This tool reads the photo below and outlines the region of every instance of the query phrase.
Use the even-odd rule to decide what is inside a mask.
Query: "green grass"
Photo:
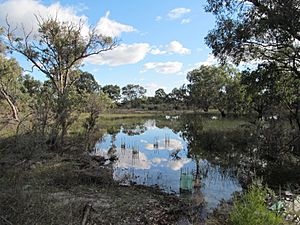
[[[244,120],[238,119],[221,119],[219,120],[204,120],[203,126],[204,130],[233,130],[240,127],[242,125],[244,125],[248,123]]]

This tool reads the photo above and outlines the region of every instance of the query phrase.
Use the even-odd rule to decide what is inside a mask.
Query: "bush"
[[[230,224],[235,225],[278,225],[283,224],[283,220],[280,216],[273,212],[268,210],[267,204],[265,200],[268,194],[268,189],[266,188],[253,185],[243,196],[242,198],[234,200],[234,206],[229,218]]]

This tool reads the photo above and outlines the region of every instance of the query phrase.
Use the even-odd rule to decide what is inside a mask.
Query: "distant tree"
[[[177,88],[173,88],[171,92],[169,93],[167,97],[167,101],[172,104],[175,109],[179,109],[183,107],[186,103],[187,97],[187,89],[185,85],[180,86],[182,87]]]
[[[135,100],[139,99],[145,96],[146,90],[145,88],[139,85],[129,84],[122,88],[122,93],[124,100],[124,102],[131,102]]]
[[[63,145],[65,135],[67,131],[68,123],[68,119],[72,110],[69,92],[72,90],[77,79],[71,79],[75,72],[82,64],[83,59],[92,55],[96,55],[102,52],[110,50],[116,46],[116,41],[111,38],[97,34],[96,29],[90,30],[88,34],[83,35],[83,23],[77,24],[70,22],[60,22],[55,18],[43,19],[38,17],[37,21],[38,25],[38,35],[33,36],[29,33],[19,37],[14,33],[15,29],[8,24],[6,30],[7,45],[11,50],[19,53],[26,57],[29,61],[49,79],[55,91],[54,96],[56,105],[53,108],[56,115],[55,119],[56,123],[54,134],[54,139],[60,135],[60,143]],[[37,39],[31,39],[35,37]]]
[[[84,93],[82,92],[91,93],[97,92],[100,90],[100,86],[97,82],[92,74],[88,72],[83,72],[79,70],[77,71],[73,71],[73,79],[75,79],[74,85],[79,93]]]
[[[164,101],[167,96],[166,91],[165,93],[164,89],[160,88],[159,90],[158,88],[155,92],[155,96],[154,97],[158,99]]]
[[[238,74],[236,70],[230,66],[224,65],[226,66],[202,66],[198,69],[188,72],[187,78],[190,84],[188,84],[189,96],[190,102],[197,107],[201,107],[206,113],[211,106],[219,110],[222,116],[224,117],[229,109],[228,104],[230,102],[238,101],[232,97],[237,96],[233,92],[232,85],[234,80]],[[232,95],[230,99],[229,93]]]
[[[41,91],[42,86],[42,82],[38,80],[36,80],[31,76],[29,74],[25,74],[23,77],[22,81],[23,83],[23,92],[27,93],[31,96],[35,95]]]
[[[226,97],[225,101],[226,107],[227,112],[232,112],[236,115],[240,115],[246,113],[248,109],[247,101],[245,93],[245,88],[241,83],[241,74],[239,73],[235,73],[235,76],[231,76],[225,88],[226,88]]]
[[[101,90],[107,95],[108,95],[108,97],[114,101],[118,101],[121,97],[121,90],[119,86],[117,85],[107,85],[103,86]]]
[[[215,66],[202,66],[198,69],[195,69],[187,73],[187,80],[191,83],[188,86],[190,98],[194,106],[202,108],[206,113],[213,104],[220,95],[222,95],[224,82],[226,78],[223,70]]]

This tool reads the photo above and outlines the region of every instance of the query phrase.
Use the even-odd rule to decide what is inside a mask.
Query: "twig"
[[[88,203],[84,208],[82,221],[81,225],[86,225],[87,223],[88,217],[92,208],[92,204],[90,203]]]
[[[1,216],[0,217],[0,218],[8,224],[13,225],[13,223],[12,223],[5,218]]]

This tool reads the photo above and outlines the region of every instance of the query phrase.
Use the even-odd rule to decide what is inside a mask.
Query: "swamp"
[[[300,24],[300,0],[193,0],[184,2],[179,0],[127,1],[91,1],[1,0],[0,5],[0,225],[130,225],[170,225],[281,225],[300,224]]]

